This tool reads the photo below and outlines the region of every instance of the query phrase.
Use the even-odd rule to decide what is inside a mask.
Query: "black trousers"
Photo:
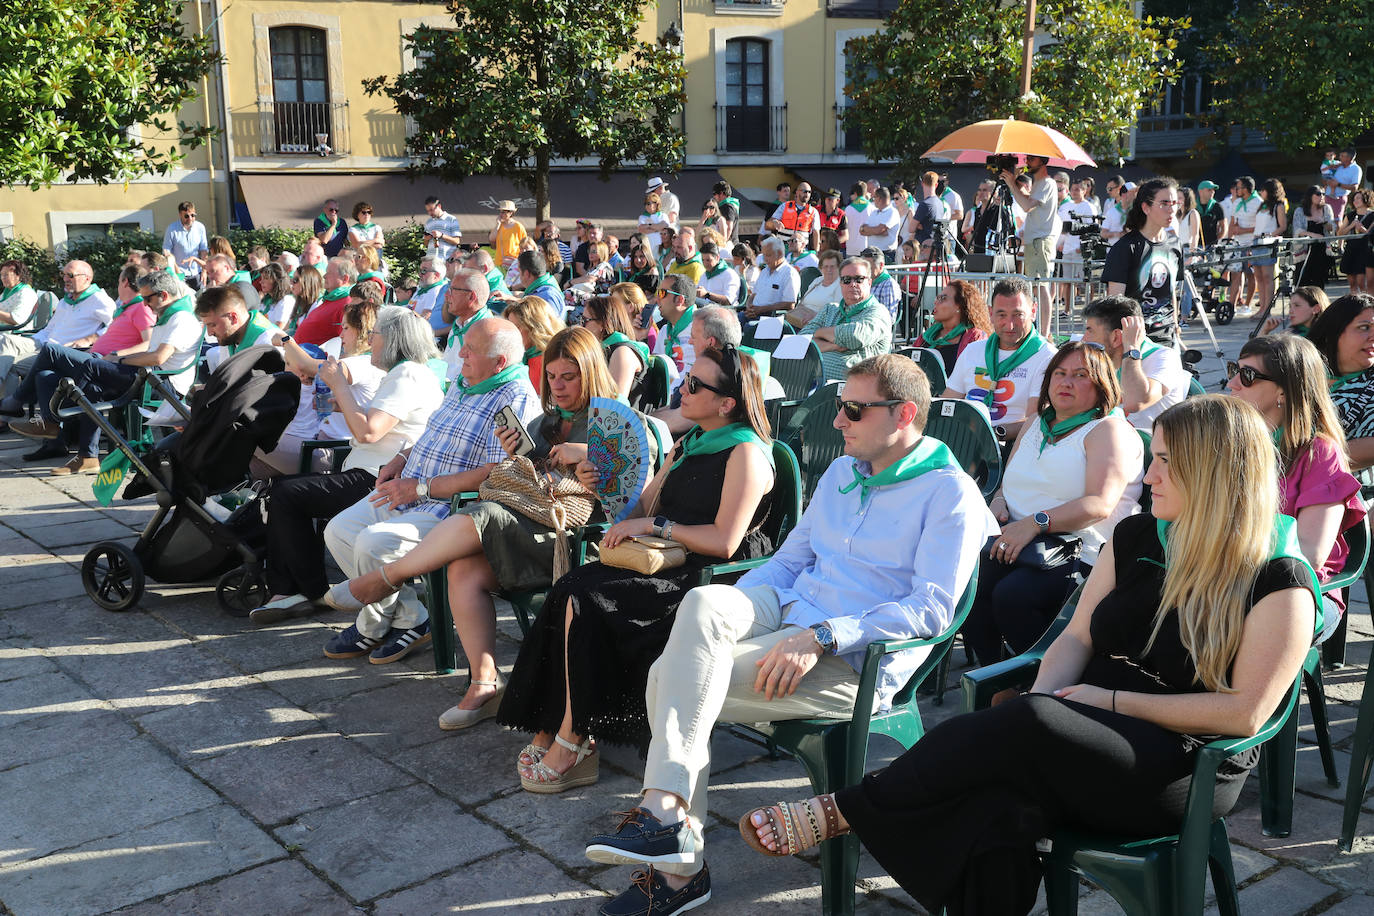
[[[316,521],[329,519],[366,497],[375,485],[377,475],[366,469],[355,469],[335,474],[306,474],[276,478],[271,486],[267,530],[266,576],[270,592],[279,595],[301,594],[312,600],[323,596],[328,587],[324,569],[324,541]]]
[[[1021,696],[991,708],[953,718],[937,726],[888,767],[835,794],[837,806],[866,847],[885,870],[930,913],[945,905],[952,914],[1023,914],[1033,907],[1041,873],[1034,843],[1062,826],[1148,837],[1177,832],[1185,804],[1195,754],[1182,736],[1140,719],[1043,695]],[[1236,803],[1244,776],[1219,782],[1214,813],[1223,815]]]
[[[1030,648],[1044,633],[1061,609],[1065,600],[1077,585],[1076,570],[1085,576],[1091,569],[1085,564],[1071,562],[1050,570],[1005,564],[984,555],[980,561],[975,601],[961,631],[965,645],[975,656],[980,667],[1002,660],[1004,639],[1016,655]]]

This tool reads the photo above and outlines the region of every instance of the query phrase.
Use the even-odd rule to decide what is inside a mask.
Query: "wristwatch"
[[[823,654],[834,654],[836,646],[836,641],[832,630],[828,624],[824,623],[818,623],[810,626],[821,649]]]
[[[1142,358],[1142,351],[1138,348],[1132,348],[1124,354],[1125,358],[1140,361]]]
[[[994,433],[999,440],[1005,440],[1007,437],[1007,430],[1001,425],[994,426]]]
[[[655,516],[653,523],[655,535],[661,538],[665,536],[664,532],[665,526],[669,525],[669,519],[665,516]]]
[[[429,499],[429,479],[420,479],[416,485],[416,493],[417,499],[423,501]]]
[[[1035,513],[1033,517],[1034,521],[1039,527],[1042,534],[1048,533],[1050,529],[1051,519],[1048,513],[1042,510]]]

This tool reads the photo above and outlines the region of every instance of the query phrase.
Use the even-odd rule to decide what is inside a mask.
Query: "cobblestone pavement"
[[[549,798],[521,792],[513,767],[522,738],[488,723],[456,735],[439,731],[436,716],[459,698],[467,672],[436,678],[428,653],[386,667],[323,658],[322,644],[349,621],[341,614],[261,630],[220,613],[209,589],[152,585],[140,608],[120,615],[99,610],[83,594],[78,568],[88,546],[104,538],[130,540],[152,512],[147,500],[99,508],[91,500],[90,479],[54,479],[18,458],[29,442],[0,436],[0,911],[9,914],[264,914],[587,913],[628,883],[630,869],[593,865],[582,856],[587,836],[633,802],[642,765],[633,752],[606,750],[599,785]],[[1365,813],[1354,855],[1336,853],[1342,791],[1324,783],[1304,708],[1294,832],[1283,840],[1261,835],[1254,779],[1229,823],[1246,914],[1373,913],[1374,813]],[[714,736],[710,834],[714,912],[736,914],[820,912],[817,859],[773,861],[750,854],[735,833],[735,820],[752,805],[805,795],[807,782],[795,761],[770,758],[756,741],[720,728]],[[1354,601],[1348,666],[1327,676],[1327,695],[1342,780],[1373,632],[1362,588]],[[912,902],[865,857],[858,889],[860,913],[919,912]],[[515,660],[518,630],[505,607],[498,652],[503,667]],[[1081,910],[1085,914],[1120,912],[1106,896],[1085,886]],[[957,692],[943,706],[921,703],[928,726],[958,711]],[[869,766],[882,765],[896,747],[876,738]],[[1222,329],[1232,355],[1245,328]],[[1209,358],[1204,377],[1214,391],[1220,366]]]

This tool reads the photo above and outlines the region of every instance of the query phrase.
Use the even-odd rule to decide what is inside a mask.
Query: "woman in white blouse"
[[[795,327],[800,328],[821,312],[826,305],[841,301],[841,287],[839,273],[842,260],[841,252],[834,250],[825,250],[819,256],[820,275],[814,278],[794,308],[786,314],[786,319]]]

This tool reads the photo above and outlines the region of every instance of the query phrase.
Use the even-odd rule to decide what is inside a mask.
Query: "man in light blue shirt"
[[[932,396],[923,372],[909,359],[884,353],[851,366],[834,423],[845,439],[845,454],[822,475],[806,513],[774,556],[733,586],[713,585],[691,590],[679,608],[667,646],[650,671],[645,695],[652,735],[647,757],[643,801],[612,833],[594,837],[586,850],[590,860],[615,864],[643,863],[655,866],[648,881],[637,881],[602,912],[676,912],[703,901],[711,886],[701,850],[712,728],[717,721],[757,722],[799,718],[850,718],[866,647],[875,640],[936,636],[952,625],[959,596],[971,586],[981,547],[998,529],[977,488],[940,441],[922,435]],[[875,707],[884,709],[930,651],[924,647],[886,656],[879,669]]]
[[[204,225],[198,222],[195,205],[190,201],[182,201],[178,206],[179,222],[168,226],[164,233],[163,245],[164,253],[184,275],[187,285],[197,290],[201,288],[202,267],[197,259],[203,260],[208,253],[208,239]]]

